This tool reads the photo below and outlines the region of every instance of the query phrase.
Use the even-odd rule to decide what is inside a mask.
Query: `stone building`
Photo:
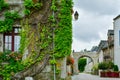
[[[105,51],[103,49],[105,46],[106,48],[107,42],[106,40],[101,40],[98,46],[98,51],[99,57],[98,62],[103,62],[104,61],[104,57]]]
[[[108,61],[112,61],[113,63],[114,59],[114,30],[108,30],[107,37],[109,38],[106,40],[101,40],[101,43],[100,41],[98,51],[99,55],[99,62]]]
[[[21,23],[17,22],[13,25],[13,29],[12,32],[10,32],[0,33],[0,51],[2,52],[6,50],[17,51],[18,51],[20,42],[20,37],[19,32],[20,28],[20,24]],[[22,18],[24,16],[23,11],[24,7],[23,9],[23,0],[6,0],[4,1],[10,5],[9,11],[17,11],[20,15]],[[1,11],[0,14],[0,19],[1,21],[5,19],[6,18],[2,15],[4,15],[4,11]]]
[[[119,70],[120,68],[120,15],[117,16],[117,17],[112,20],[114,20],[113,24],[114,28],[114,62],[117,66],[118,64]]]

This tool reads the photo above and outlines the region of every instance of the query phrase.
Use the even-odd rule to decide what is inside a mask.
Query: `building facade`
[[[14,51],[18,51],[20,42],[20,37],[19,33],[20,29],[20,22],[18,22],[16,21],[13,26],[12,30],[9,32],[1,32],[0,35],[0,52],[2,52],[6,50]],[[5,0],[5,2],[9,4],[9,8],[7,10],[11,12],[15,12],[16,11],[22,18],[24,15],[23,11],[24,9],[23,4],[23,0],[16,0],[18,1],[14,0]],[[5,19],[5,15],[4,17],[5,11],[4,10],[0,12],[0,21],[6,20]]]
[[[114,28],[114,62],[117,66],[118,64],[119,70],[120,68],[120,15],[119,15],[115,18],[114,19],[114,24],[113,22]]]
[[[114,59],[114,30],[108,30],[107,37],[108,37],[107,40],[101,40],[98,47],[99,61],[99,62],[103,62],[103,61],[107,62],[112,61],[113,63]]]

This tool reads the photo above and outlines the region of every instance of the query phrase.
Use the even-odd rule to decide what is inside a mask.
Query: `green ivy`
[[[46,54],[49,54],[54,53],[55,57],[55,58],[59,58],[64,57],[70,54],[71,52],[72,34],[72,19],[71,12],[72,4],[72,0],[62,0],[59,2],[56,0],[52,0],[51,10],[55,12],[55,15],[49,16],[49,22],[46,24],[40,24],[42,25],[37,24],[37,29],[34,31],[33,27],[32,27],[28,24],[25,23],[25,25],[23,24],[22,30],[20,34],[21,35],[20,48],[20,53],[24,53],[26,47],[27,48],[31,51],[30,52],[29,55],[27,59],[21,62],[22,61],[17,61],[13,59],[15,58],[9,58],[10,60],[10,65],[5,65],[3,69],[0,73],[0,75],[3,75],[5,79],[3,80],[10,80],[10,78],[13,74],[30,66],[34,64],[35,63],[39,62],[43,59]],[[6,12],[4,21],[0,21],[0,32],[4,32],[12,30],[12,26],[14,22],[14,20],[18,19],[19,17],[16,13]],[[28,15],[32,12],[31,11],[35,9],[36,10],[41,8],[42,4],[42,3],[39,2],[35,3],[31,1],[33,0],[25,0],[24,4],[25,6],[26,15],[27,13]],[[56,62],[55,60],[51,60],[50,62],[51,64],[55,64]],[[53,40],[53,28],[56,30],[54,32],[55,36]],[[52,48],[52,45],[54,41],[55,45],[53,50]],[[30,46],[30,50],[29,48]],[[0,61],[1,63],[1,59]],[[1,69],[1,65],[0,67]],[[61,5],[58,5],[59,4]],[[30,34],[32,35],[29,35]],[[13,63],[15,64],[12,64]]]
[[[57,7],[55,5],[56,1],[54,0],[52,0],[52,3],[51,10],[56,11],[57,11]]]
[[[5,0],[0,0],[0,11],[2,11],[4,9],[9,7],[9,5],[8,4],[3,1]]]
[[[55,30],[55,40],[54,38],[55,44],[55,56],[59,58],[61,57],[65,57],[65,56],[70,54],[71,52],[72,37],[72,17],[71,13],[72,3],[73,5],[72,0],[66,0],[68,1],[64,0],[61,0],[60,5],[60,10],[57,16],[59,19],[59,23],[55,25],[59,25],[58,26]]]
[[[20,18],[19,14],[17,12],[13,11],[14,12],[6,11],[4,15],[5,19],[4,20],[0,20],[0,33],[3,32],[1,33],[8,31],[8,32],[11,31],[15,20]]]
[[[26,16],[27,15],[30,15],[31,11],[31,9],[35,9],[36,10],[41,8],[42,5],[43,4],[39,2],[35,3],[34,4],[33,0],[25,0],[24,4],[25,8],[24,12]]]
[[[15,73],[24,69],[24,65],[21,63],[22,55],[21,54],[16,52],[12,52],[8,50],[2,53],[1,51],[0,56],[0,75],[3,76],[4,80],[11,80],[11,78]],[[8,63],[3,65],[4,64],[1,63]]]

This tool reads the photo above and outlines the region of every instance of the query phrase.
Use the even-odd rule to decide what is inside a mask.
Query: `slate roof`
[[[108,35],[109,36],[110,35],[114,35],[114,30],[108,30],[107,36]]]
[[[108,46],[108,44],[107,40],[101,40],[98,46],[98,52],[102,49]]]
[[[119,17],[120,19],[120,13],[118,16],[113,19],[114,20],[118,19]]]

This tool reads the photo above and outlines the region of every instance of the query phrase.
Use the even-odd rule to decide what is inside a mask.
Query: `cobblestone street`
[[[76,75],[72,76],[72,80],[120,80],[120,78],[102,78],[98,76],[89,74],[81,73],[78,74],[80,75]]]

